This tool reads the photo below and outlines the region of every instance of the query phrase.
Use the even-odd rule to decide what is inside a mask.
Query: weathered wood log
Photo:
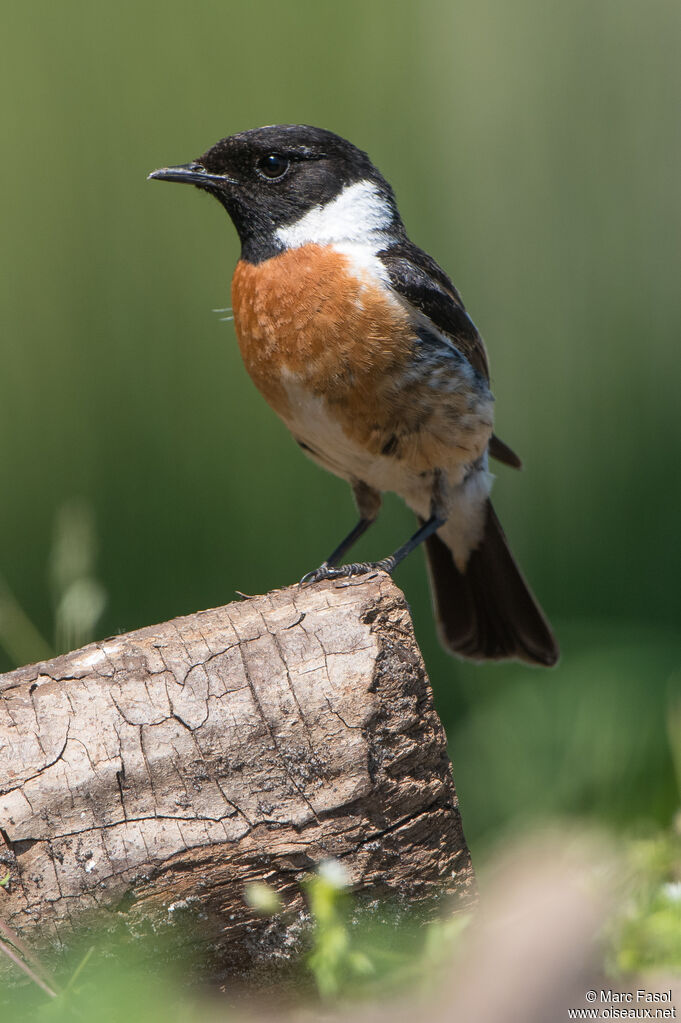
[[[0,857],[12,872],[10,886],[0,893],[0,916],[18,931],[64,941],[72,925],[95,909],[133,924],[141,919],[172,920],[180,907],[194,907],[219,956],[234,970],[249,968],[265,957],[294,952],[304,909],[299,880],[325,858],[341,859],[355,889],[363,896],[426,900],[443,891],[469,900],[475,888],[444,739],[404,598],[387,575],[290,588],[119,636],[0,677]],[[265,880],[280,892],[290,911],[276,923],[260,920],[244,900],[244,886],[254,879]]]

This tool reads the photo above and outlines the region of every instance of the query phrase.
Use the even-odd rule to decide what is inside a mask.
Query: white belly
[[[461,531],[465,534],[464,522],[471,514],[477,519],[477,509],[489,493],[491,482],[485,456],[482,470],[471,473],[470,463],[462,462],[455,451],[446,465],[433,466],[432,472],[414,471],[405,460],[394,456],[371,453],[351,438],[335,418],[332,410],[324,398],[314,396],[292,379],[285,381],[290,410],[285,417],[286,424],[307,455],[330,472],[349,481],[360,481],[381,492],[393,492],[401,496],[412,510],[423,518],[429,518],[434,470],[441,471],[446,481],[445,488],[453,515],[461,520]]]

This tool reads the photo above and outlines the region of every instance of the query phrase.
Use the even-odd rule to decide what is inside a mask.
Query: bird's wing
[[[394,291],[429,319],[439,332],[445,335],[476,371],[489,381],[489,366],[484,343],[475,325],[466,312],[463,302],[453,283],[432,257],[408,241],[402,241],[380,252],[379,257],[388,275],[389,282]],[[492,457],[506,464],[517,468],[521,467],[521,460],[506,444],[493,435],[490,441],[489,450]]]
[[[409,242],[401,242],[382,251],[379,256],[388,274],[390,285],[398,294],[431,320],[437,329],[448,337],[474,368],[489,382],[489,367],[485,348],[481,337],[466,311],[460,296],[450,279],[430,256]]]

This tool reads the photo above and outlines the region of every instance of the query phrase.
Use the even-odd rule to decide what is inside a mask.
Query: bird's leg
[[[332,567],[337,565],[345,554],[350,550],[375,520],[362,517],[351,531],[341,542],[323,564]]]
[[[325,578],[340,578],[365,574],[372,571],[383,570],[391,574],[395,569],[413,550],[437,531],[445,522],[447,517],[442,493],[443,487],[442,474],[437,470],[434,475],[434,482],[431,503],[431,515],[410,538],[391,555],[377,562],[356,563],[333,568],[328,562],[315,572],[302,581],[318,581]]]
[[[391,555],[372,566],[382,569],[391,574],[397,566],[401,562],[417,547],[437,531],[445,522],[447,518],[433,513],[429,518],[410,538]],[[346,566],[349,568],[354,566]]]
[[[301,579],[301,583],[316,582],[326,578],[335,577],[336,571],[335,567],[341,559],[359,539],[376,519],[381,505],[381,496],[379,492],[360,481],[352,482],[353,493],[360,517],[356,525],[334,550],[318,569],[308,573]]]
[[[323,566],[315,572],[304,578],[303,582],[332,578],[339,578],[362,575],[378,570],[382,570],[391,574],[400,562],[404,560],[411,552],[445,523],[446,518],[436,515],[432,516],[400,547],[391,555],[377,562],[354,563],[337,567]]]

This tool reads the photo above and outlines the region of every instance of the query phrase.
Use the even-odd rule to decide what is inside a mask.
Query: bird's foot
[[[324,580],[359,576],[378,571],[384,571],[391,574],[395,567],[394,558],[390,556],[377,562],[369,562],[355,563],[334,567],[325,562],[319,568],[304,575],[300,581],[303,584],[315,583]]]

